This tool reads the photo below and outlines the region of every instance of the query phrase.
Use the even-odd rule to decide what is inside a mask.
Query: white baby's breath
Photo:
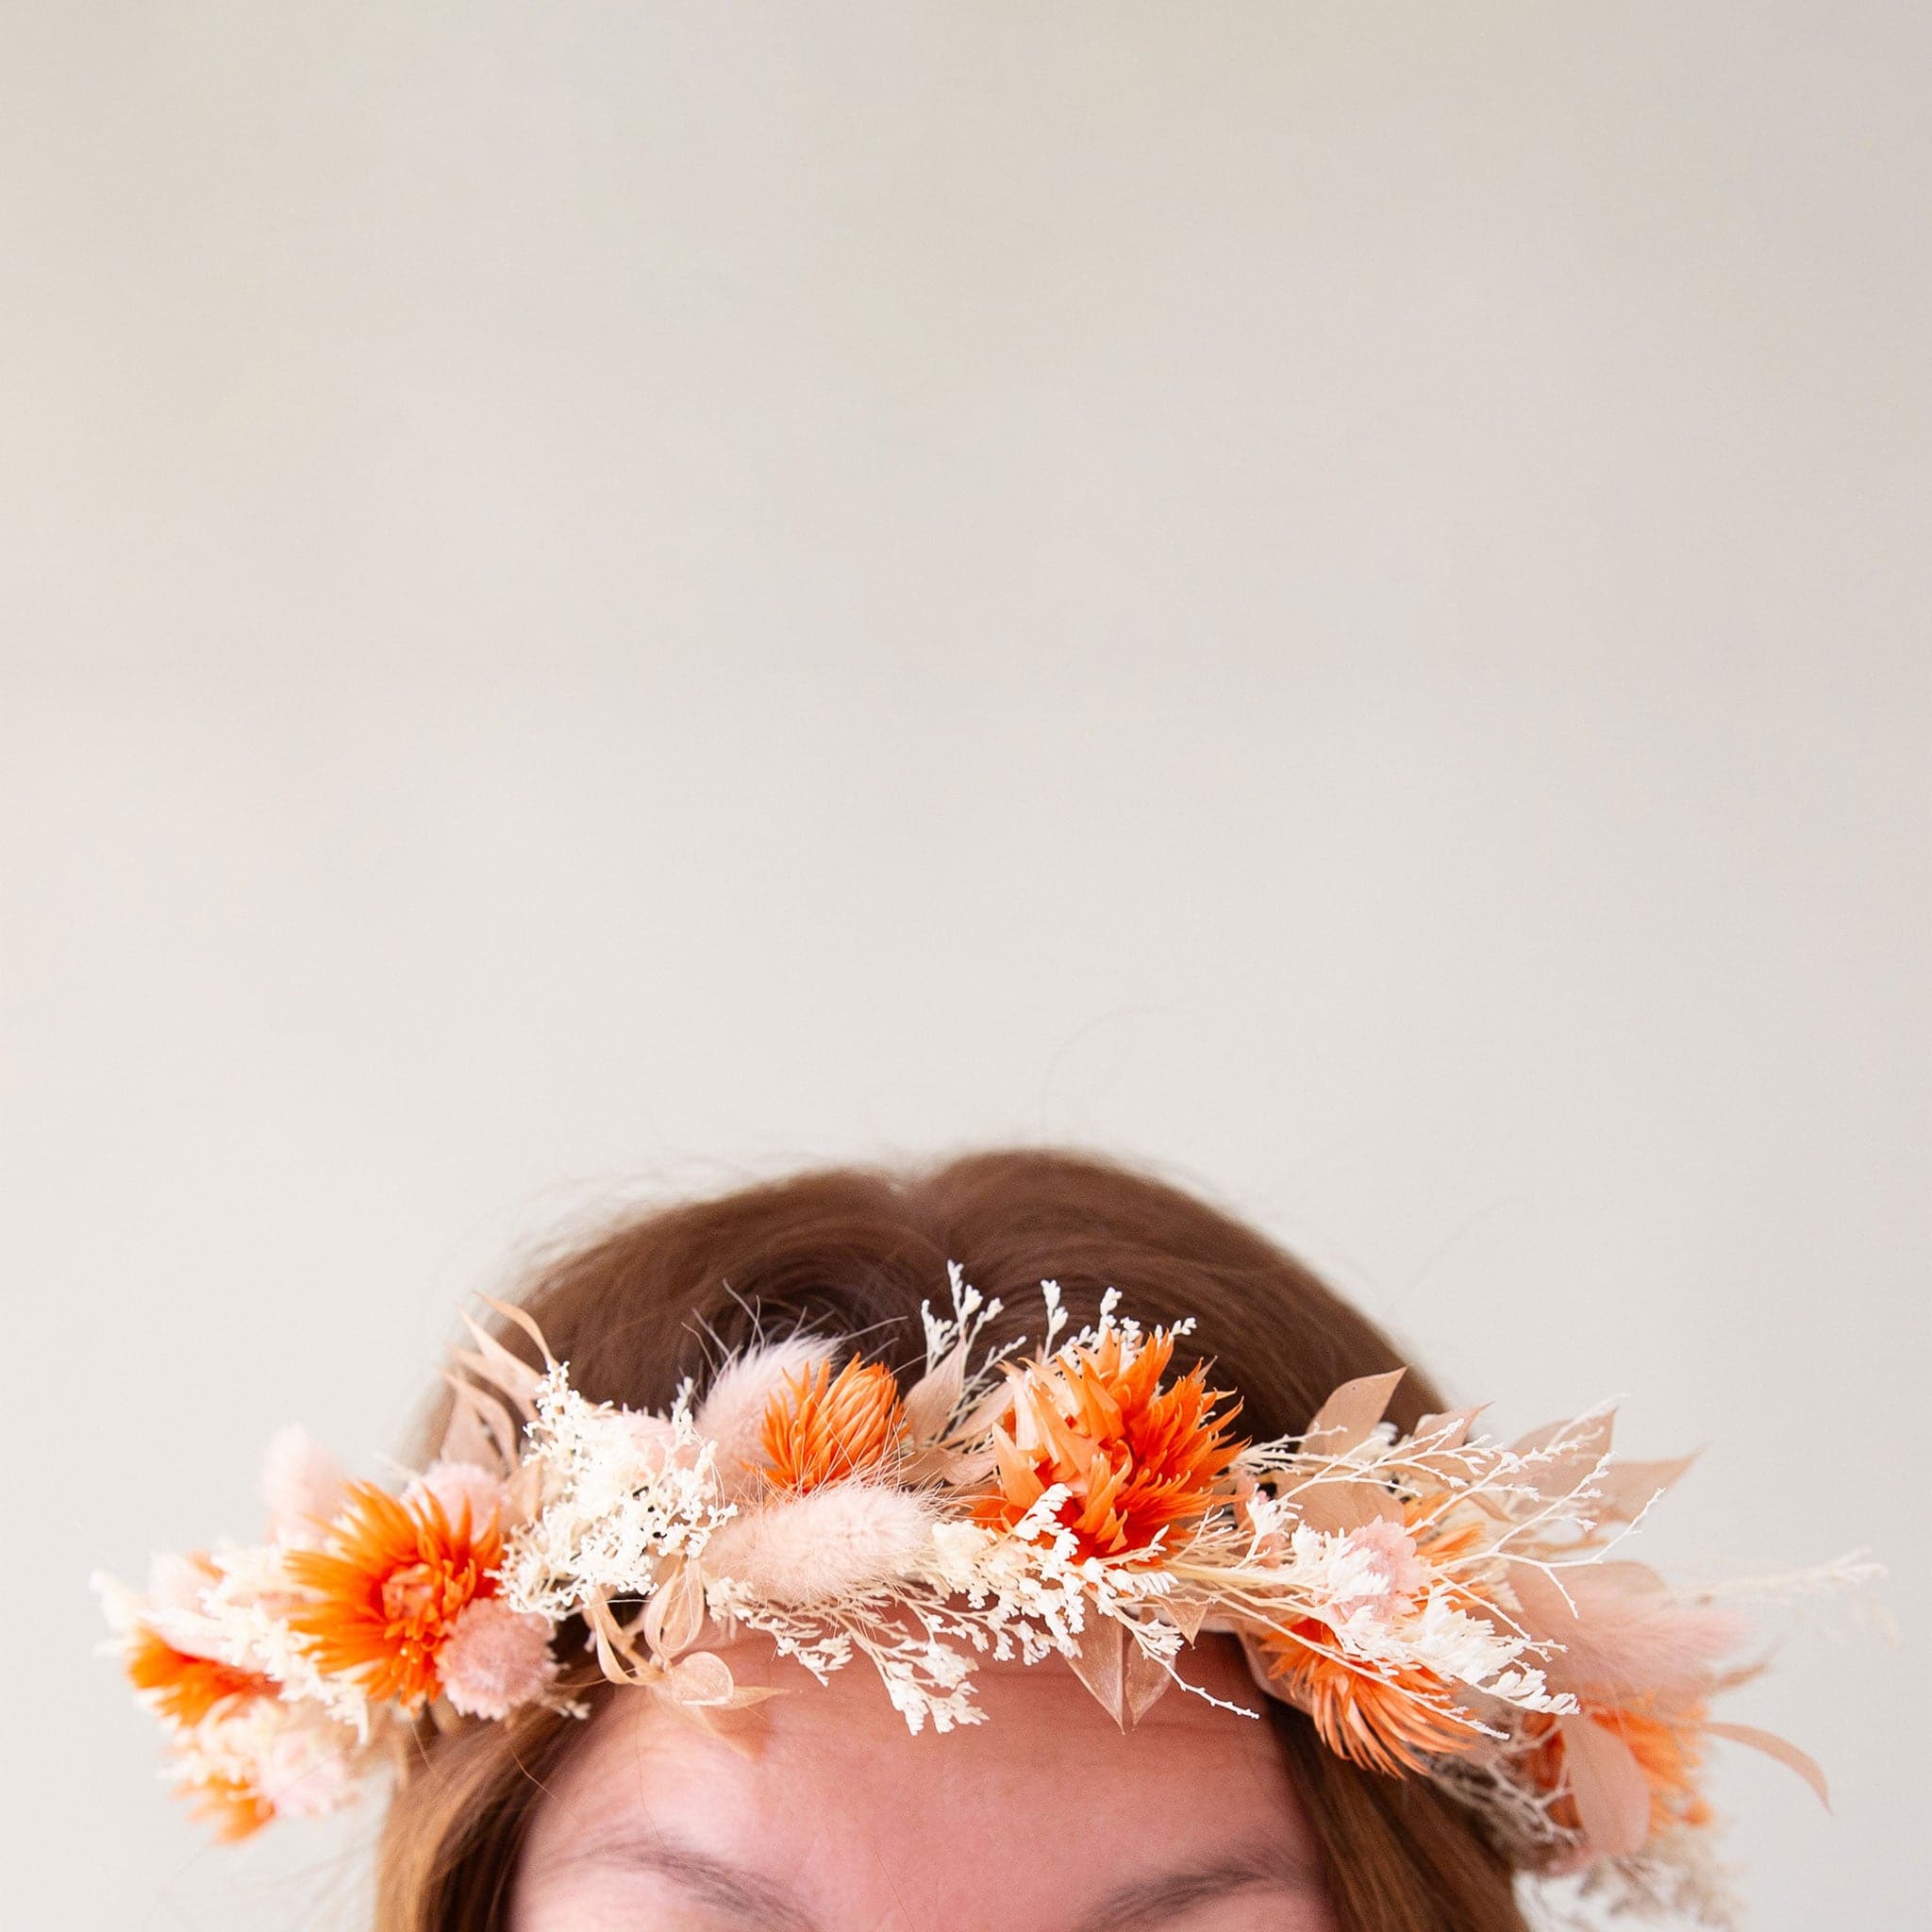
[[[569,1385],[566,1367],[558,1366],[537,1384],[534,1417],[526,1431],[525,1466],[538,1474],[538,1506],[508,1539],[502,1573],[504,1596],[513,1608],[558,1622],[598,1598],[648,1596],[667,1558],[699,1556],[712,1531],[736,1512],[721,1492],[714,1446],[697,1434],[682,1399],[668,1417],[648,1417],[610,1405],[591,1404]]]

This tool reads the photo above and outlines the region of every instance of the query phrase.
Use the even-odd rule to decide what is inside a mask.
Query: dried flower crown
[[[169,1733],[175,1780],[225,1837],[345,1804],[422,1718],[497,1720],[533,1703],[581,1712],[560,1688],[558,1637],[575,1619],[606,1678],[646,1688],[700,1723],[773,1692],[740,1683],[703,1638],[760,1631],[819,1680],[863,1657],[912,1730],[974,1723],[976,1660],[1063,1657],[1123,1726],[1186,1677],[1181,1654],[1205,1630],[1240,1640],[1258,1690],[1306,1710],[1328,1748],[1380,1774],[1435,1779],[1471,1807],[1520,1871],[1574,1874],[1628,1904],[1723,1914],[1707,1884],[1700,1771],[1707,1740],[1724,1737],[1770,1752],[1824,1793],[1817,1767],[1778,1737],[1710,1718],[1708,1699],[1757,1668],[1735,1662],[1749,1627],[1718,1591],[1685,1593],[1611,1552],[1690,1463],[1613,1461],[1607,1407],[1502,1445],[1472,1434],[1474,1409],[1427,1416],[1405,1436],[1382,1419],[1400,1371],[1345,1383],[1300,1437],[1247,1443],[1204,1367],[1170,1374],[1177,1329],[1143,1331],[1108,1292],[1098,1323],[1073,1335],[1052,1281],[1039,1354],[979,1346],[998,1302],[985,1302],[953,1267],[949,1315],[925,1310],[926,1369],[904,1393],[891,1373],[807,1333],[749,1347],[661,1415],[588,1402],[523,1311],[498,1307],[538,1346],[541,1373],[475,1324],[451,1375],[455,1406],[439,1458],[397,1491],[348,1480],[297,1431],[276,1438],[264,1474],[270,1541],[158,1560],[145,1593],[97,1578],[128,1677]],[[1811,1584],[1866,1574],[1849,1560],[1806,1574]]]

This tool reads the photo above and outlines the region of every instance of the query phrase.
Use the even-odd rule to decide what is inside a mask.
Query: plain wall
[[[1724,1574],[1877,1546],[1903,1647],[1849,1624],[1799,1631],[1733,1714],[1785,1728],[1831,1772],[1835,1818],[1779,1768],[1725,1749],[1714,1776],[1762,1932],[1906,1924],[1926,1896],[1924,1429],[1928,1154],[1925,11],[1910,6],[713,5],[0,3],[0,590],[8,1403],[7,1916],[20,1924],[205,1932],[353,1924],[358,1834],[289,1826],[237,1853],[208,1851],[155,1784],[155,1740],[104,1660],[86,1573],[255,1525],[255,1455],[291,1418],[379,1471],[470,1291],[512,1281],[518,1250],[612,1195],[714,1186],[801,1160],[1046,1138],[1128,1153],[1198,1184],[1302,1250],[1511,1432],[1617,1392],[1636,1453],[1710,1445],[1650,1539],[1659,1560]]]

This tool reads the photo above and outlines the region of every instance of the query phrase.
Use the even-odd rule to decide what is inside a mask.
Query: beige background
[[[508,1252],[611,1190],[708,1184],[797,1158],[1047,1136],[1134,1152],[1193,1178],[1302,1247],[1509,1428],[1626,1391],[1626,1441],[1647,1453],[1712,1444],[1653,1549],[1721,1571],[1882,1545],[1905,1647],[1803,1632],[1738,1714],[1784,1725],[1830,1767],[1836,1819],[1775,1767],[1729,1752],[1715,1774],[1765,1932],[1907,1924],[1924,1899],[1927,1019],[1925,14],[1913,5],[1414,6],[335,4],[0,4],[0,624],[5,629],[5,1202],[9,1295],[8,1898],[21,1924],[175,1932],[351,1924],[356,1880],[326,1829],[208,1854],[156,1788],[150,1733],[90,1648],[89,1567],[253,1525],[252,1458],[274,1425],[299,1417],[374,1470],[432,1369],[457,1297],[502,1280]]]

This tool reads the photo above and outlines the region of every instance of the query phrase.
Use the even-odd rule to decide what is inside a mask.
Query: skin
[[[1124,1735],[1062,1662],[983,1668],[975,1681],[990,1722],[942,1736],[910,1736],[870,1671],[856,1664],[822,1687],[747,1642],[722,1650],[739,1680],[796,1690],[724,1719],[735,1745],[669,1713],[643,1692],[610,1697],[537,1808],[510,1902],[509,1932],[1335,1932],[1314,1842],[1270,1727],[1174,1690]],[[1257,1693],[1232,1644],[1209,1638],[1184,1658],[1185,1675],[1214,1694],[1253,1707]]]

